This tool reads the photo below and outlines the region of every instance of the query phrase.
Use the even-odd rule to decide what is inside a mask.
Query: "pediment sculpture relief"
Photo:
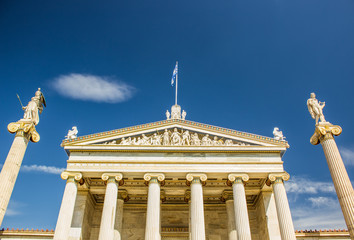
[[[208,134],[202,134],[194,132],[190,132],[189,130],[179,130],[175,127],[173,130],[165,129],[163,133],[156,132],[150,135],[146,135],[144,134],[137,136],[118,139],[111,141],[105,142],[99,144],[118,145],[130,145],[165,146],[250,146],[250,144],[242,142],[235,141],[230,139],[219,138],[216,136],[213,137]]]

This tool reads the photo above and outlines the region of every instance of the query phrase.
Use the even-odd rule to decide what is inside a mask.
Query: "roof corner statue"
[[[35,92],[35,96],[31,98],[31,101],[29,101],[28,105],[25,107],[22,106],[22,108],[25,112],[24,113],[23,119],[26,120],[31,120],[36,126],[39,122],[39,114],[41,114],[43,110],[43,104],[45,108],[46,106],[46,102],[43,93],[42,93],[40,88],[37,88],[39,89]]]

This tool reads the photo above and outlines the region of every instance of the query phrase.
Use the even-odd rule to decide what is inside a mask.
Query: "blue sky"
[[[343,133],[336,140],[345,162],[350,178],[354,178],[354,141],[351,134],[354,130],[354,115],[351,109],[354,102],[353,88],[354,68],[354,3],[350,1],[309,0],[291,1],[270,0],[238,1],[163,1],[159,0],[147,1],[35,1],[1,1],[0,6],[0,71],[2,112],[0,122],[0,163],[4,162],[14,136],[7,132],[7,124],[21,118],[23,113],[15,93],[20,95],[24,105],[28,102],[38,87],[42,88],[47,101],[47,107],[44,111],[37,129],[41,136],[40,142],[29,144],[4,222],[2,227],[27,228],[55,228],[56,221],[65,184],[58,174],[66,165],[67,156],[60,146],[61,141],[72,126],[76,125],[82,135],[165,119],[164,113],[174,102],[174,89],[169,85],[175,61],[179,61],[179,103],[188,114],[186,119],[272,137],[273,128],[277,126],[283,131],[291,147],[284,156],[284,167],[293,177],[287,184],[289,201],[296,229],[345,228],[344,222],[321,146],[312,146],[309,141],[314,129],[314,121],[307,112],[306,102],[311,92],[315,92],[320,101],[326,101],[324,112],[327,120],[343,127]],[[71,92],[66,88],[72,86]]]

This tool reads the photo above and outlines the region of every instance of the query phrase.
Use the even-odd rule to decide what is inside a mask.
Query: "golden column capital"
[[[65,171],[61,173],[61,177],[64,181],[65,180],[72,177],[73,178],[77,181],[81,180],[82,178],[82,173],[78,172],[71,172]]]
[[[16,136],[21,136],[31,140],[33,142],[37,142],[40,140],[40,136],[36,130],[35,125],[32,121],[29,121],[21,120],[19,121],[10,123],[7,128],[10,133],[16,133]]]
[[[223,202],[226,202],[228,200],[233,200],[233,192],[229,190],[224,190],[222,193],[221,198],[220,196],[220,200]]]
[[[273,183],[277,183],[285,181],[288,181],[290,179],[290,175],[286,172],[281,172],[283,173],[271,173],[269,174],[267,179],[266,181],[266,185],[269,186]]]
[[[121,187],[124,184],[123,175],[122,173],[103,173],[101,177],[102,179],[103,180],[107,182],[108,181],[118,182]]]
[[[336,136],[340,135],[342,131],[342,129],[340,126],[336,125],[332,125],[331,123],[327,122],[321,123],[320,121],[320,123],[316,125],[315,131],[313,135],[310,140],[311,144],[316,145],[320,143],[329,139],[333,139],[333,135]]]
[[[190,186],[190,184],[193,180],[198,181],[200,181],[204,187],[205,183],[206,185],[207,175],[203,173],[188,173],[186,176],[186,185],[189,186]]]
[[[145,174],[144,175],[145,185],[148,185],[151,180],[154,179],[152,180],[156,179],[157,182],[160,182],[161,186],[163,186],[165,182],[164,183],[165,177],[166,176],[162,173],[147,173]]]

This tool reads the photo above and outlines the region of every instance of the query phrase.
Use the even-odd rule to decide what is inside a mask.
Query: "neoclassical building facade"
[[[119,239],[130,240],[149,239],[154,240],[163,239],[222,240],[226,239],[279,240],[296,239],[286,193],[283,182],[289,179],[289,174],[284,170],[282,157],[289,146],[286,141],[185,120],[180,107],[173,106],[171,117],[166,120],[89,135],[71,138],[63,141],[62,145],[68,155],[67,170],[60,176],[67,181],[54,235],[55,240],[78,239],[96,240]]]

